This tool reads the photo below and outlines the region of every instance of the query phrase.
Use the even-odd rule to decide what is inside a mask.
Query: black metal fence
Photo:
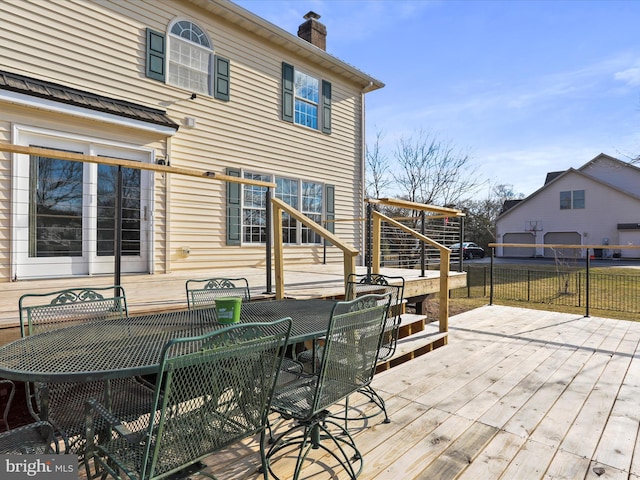
[[[465,265],[464,269],[467,273],[467,287],[451,291],[451,298],[488,298],[490,302],[503,300],[581,308],[585,309],[588,316],[589,308],[594,309],[630,313],[640,313],[640,274],[619,274],[597,273],[582,269],[542,269],[493,266],[493,276],[490,266]]]

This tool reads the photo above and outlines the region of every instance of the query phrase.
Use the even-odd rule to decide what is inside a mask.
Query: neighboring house
[[[51,0],[45,1],[3,0],[0,7],[0,142],[132,160],[276,182],[275,195],[317,221],[363,217],[364,187],[364,95],[385,85],[324,51],[326,30],[311,11],[295,36],[227,0],[149,0],[121,1]],[[103,274],[114,270],[115,167],[0,152],[0,281]],[[146,170],[124,169],[122,273],[169,273],[265,265],[265,189],[171,174],[154,174]],[[284,219],[287,263],[310,264],[323,258],[320,237],[294,220]],[[360,249],[364,239],[360,221],[336,223],[335,234]],[[329,250],[328,262],[342,262],[341,251]]]
[[[501,213],[496,222],[496,243],[586,245],[640,245],[640,168],[604,154],[600,154],[580,168],[547,174],[546,184],[524,200],[516,203]],[[557,254],[581,257],[587,254],[585,249],[567,249],[506,247],[497,248],[497,256],[514,256],[527,257],[544,255],[552,258]],[[595,256],[610,257],[614,256],[629,257],[640,257],[640,249],[623,249],[617,250],[604,248],[595,250]]]

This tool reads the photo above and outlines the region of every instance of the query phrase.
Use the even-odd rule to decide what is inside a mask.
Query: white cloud
[[[633,87],[640,86],[640,67],[633,67],[626,70],[615,73],[614,78],[625,83],[629,86]]]

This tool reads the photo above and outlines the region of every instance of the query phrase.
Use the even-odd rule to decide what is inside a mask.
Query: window
[[[230,61],[218,55],[213,55],[213,48],[211,42],[205,32],[192,22],[183,20],[175,23],[169,28],[169,52],[167,60],[166,45],[166,34],[147,28],[146,34],[146,76],[157,81],[166,82],[194,93],[209,94],[220,100],[230,101]],[[168,66],[168,80],[165,73]]]
[[[295,97],[294,119],[294,123],[317,129],[318,124],[319,80],[299,71],[295,71],[294,93]]]
[[[318,183],[306,182],[302,181],[302,207],[301,211],[312,220],[319,224],[322,224],[322,206],[323,204],[322,185]],[[306,243],[317,244],[321,243],[321,237],[306,226],[302,226],[302,243]]]
[[[283,201],[290,206],[298,210],[299,210],[299,184],[298,180],[282,178],[276,178],[276,189],[275,196]],[[283,223],[283,243],[296,244],[297,242],[297,221],[289,216],[288,214],[284,213],[282,221]]]
[[[170,28],[169,70],[169,83],[194,92],[206,94],[210,93],[209,84],[209,76],[211,68],[211,56],[212,52],[211,43],[203,31],[196,25],[187,21],[178,21]]]
[[[331,108],[332,96],[331,83],[317,78],[296,69],[291,65],[283,62],[282,67],[282,120],[314,129],[319,129],[324,133],[331,134]]]
[[[585,191],[583,190],[577,190],[572,192],[573,196],[573,208],[576,209],[584,209],[585,207]]]
[[[282,177],[275,177],[276,188],[274,196],[306,215],[315,222],[321,224],[324,204],[323,184]],[[257,243],[261,244],[266,242],[266,211],[265,198],[266,188],[244,185],[242,197],[243,201],[242,210],[242,242],[247,244],[252,243]],[[320,244],[322,240],[320,236],[288,215],[283,213],[283,239],[286,244]],[[274,181],[273,176],[246,172],[242,174],[244,178],[269,182]]]
[[[242,241],[245,243],[266,243],[266,197],[265,199],[266,187],[243,185],[242,234]],[[262,181],[271,181],[271,176],[249,173],[245,173],[243,178]]]
[[[569,209],[585,209],[585,190],[576,190],[574,191],[564,191],[560,192],[560,210]]]

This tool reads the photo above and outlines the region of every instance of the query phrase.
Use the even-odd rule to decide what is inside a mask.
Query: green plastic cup
[[[220,298],[215,300],[217,318],[219,323],[226,324],[239,323],[242,299],[239,297],[226,297],[224,298]]]

